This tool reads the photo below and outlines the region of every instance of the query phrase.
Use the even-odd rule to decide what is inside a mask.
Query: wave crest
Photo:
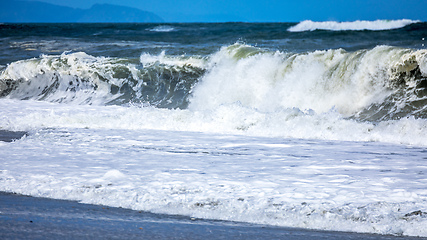
[[[375,31],[382,30],[388,30],[402,28],[408,25],[419,22],[414,20],[403,19],[401,20],[387,20],[365,21],[359,21],[361,20],[350,22],[339,22],[333,21],[315,22],[310,20],[306,20],[301,22],[296,25],[289,28],[288,31],[293,32],[299,32],[319,30],[343,31],[348,30],[371,30]]]
[[[387,46],[379,46],[373,49],[350,52],[340,49],[303,53],[275,52],[239,43],[223,48],[208,58],[165,55],[165,51],[158,55],[142,54],[139,59],[127,59],[95,57],[82,53],[67,53],[14,62],[8,65],[0,74],[0,97],[19,99],[29,99],[53,102],[102,105],[125,105],[130,103],[155,106],[161,108],[188,108],[198,111],[217,109],[221,106],[236,105],[266,113],[296,108],[321,113],[327,112],[333,109],[345,117],[352,117],[359,120],[378,121],[401,118],[408,116],[427,118],[427,51],[396,48]]]
[[[427,54],[426,50],[418,50],[402,49],[386,46],[380,46],[373,49],[354,52],[347,52],[341,49],[336,50],[318,51],[307,53],[293,53],[258,51],[256,48],[245,45],[234,45],[223,49],[212,57],[209,70],[201,79],[195,88],[191,100],[190,108],[198,110],[212,110],[224,105],[237,104],[263,112],[273,112],[291,108],[296,108],[304,110],[312,110],[318,113],[324,113],[334,109],[344,116],[373,121],[400,118],[406,116],[427,117],[427,94],[425,86],[427,82],[426,68]]]
[[[133,59],[109,58],[91,56],[83,52],[76,53],[64,53],[60,55],[44,55],[38,58],[14,62],[8,65],[0,74],[0,97],[4,97],[25,100],[29,99],[36,100],[42,100],[52,102],[101,105],[139,103],[168,108],[185,108],[188,104],[187,97],[192,86],[203,73],[203,69],[196,66],[199,61],[192,59],[185,59],[181,57],[165,57],[164,53],[157,56],[142,54],[140,61]]]

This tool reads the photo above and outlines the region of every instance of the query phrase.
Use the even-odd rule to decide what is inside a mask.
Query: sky
[[[97,3],[106,3],[124,6],[134,7],[139,9],[152,12],[158,15],[168,22],[216,22],[233,21],[256,22],[298,22],[303,20],[324,21],[332,20],[337,21],[371,20],[384,19],[394,20],[397,19],[407,19],[427,21],[427,0],[317,0],[36,0],[38,1],[77,8],[81,8],[86,9]]]

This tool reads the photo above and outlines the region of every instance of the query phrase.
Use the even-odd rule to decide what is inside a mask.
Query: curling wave
[[[210,70],[203,77],[195,88],[190,107],[196,109],[213,109],[223,105],[238,103],[246,107],[253,108],[263,112],[271,112],[295,108],[323,113],[334,109],[346,117],[354,117],[358,119],[372,121],[393,119],[409,116],[427,118],[427,92],[426,88],[427,78],[427,51],[404,49],[386,46],[380,46],[373,49],[353,52],[347,52],[340,49],[297,54],[277,52],[266,52],[250,46],[236,44],[232,46],[224,48],[212,57]]]
[[[294,108],[323,114],[333,109],[343,116],[360,120],[377,121],[396,119],[410,116],[418,118],[427,118],[427,51],[406,49],[387,46],[379,46],[373,49],[348,52],[341,49],[301,53],[273,52],[243,44],[238,43],[223,48],[208,58],[179,56],[168,56],[164,52],[159,55],[142,54],[140,59],[127,59],[95,57],[82,53],[65,53],[53,56],[44,55],[39,58],[14,62],[10,64],[0,73],[0,96],[8,98],[42,100],[53,102],[103,105],[135,103],[163,108],[188,108],[193,111],[213,110],[223,106],[236,104],[262,112],[274,112]]]
[[[204,70],[190,63],[186,64],[185,60],[177,58],[176,65],[161,61],[167,59],[164,55],[157,56],[143,55],[140,60],[136,59],[129,59],[94,57],[82,52],[75,53],[64,53],[60,55],[44,55],[36,59],[24,60],[11,63],[0,74],[0,96],[24,100],[30,99],[64,103],[89,104],[100,105],[138,103],[167,108],[185,108],[188,104],[187,97],[192,86]]]

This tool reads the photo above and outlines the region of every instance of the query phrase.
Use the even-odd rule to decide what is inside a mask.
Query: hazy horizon
[[[387,0],[369,1],[367,0],[355,1],[328,0],[320,2],[312,0],[294,1],[281,1],[275,0],[259,2],[254,0],[244,1],[240,0],[234,1],[200,1],[176,0],[178,1],[164,0],[158,1],[148,0],[144,2],[129,0],[38,0],[26,0],[29,2],[42,2],[62,6],[81,9],[88,9],[97,4],[109,4],[134,8],[156,14],[167,22],[277,22],[299,22],[304,20],[323,21],[345,21],[386,19],[390,20],[403,19],[410,19],[414,20],[427,21],[427,17],[423,10],[427,8],[427,2],[416,0],[402,2],[397,0]],[[11,0],[2,0],[6,2]]]

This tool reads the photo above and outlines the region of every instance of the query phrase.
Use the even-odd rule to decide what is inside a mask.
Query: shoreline
[[[213,220],[196,219],[184,216],[166,215],[98,205],[84,204],[73,201],[33,197],[0,191],[0,239],[7,239],[92,239],[217,239],[294,239],[298,240],[313,239],[319,240],[348,239],[373,239],[377,240],[412,239],[427,239],[416,237],[405,237],[347,232],[338,232],[291,228],[236,222]]]

